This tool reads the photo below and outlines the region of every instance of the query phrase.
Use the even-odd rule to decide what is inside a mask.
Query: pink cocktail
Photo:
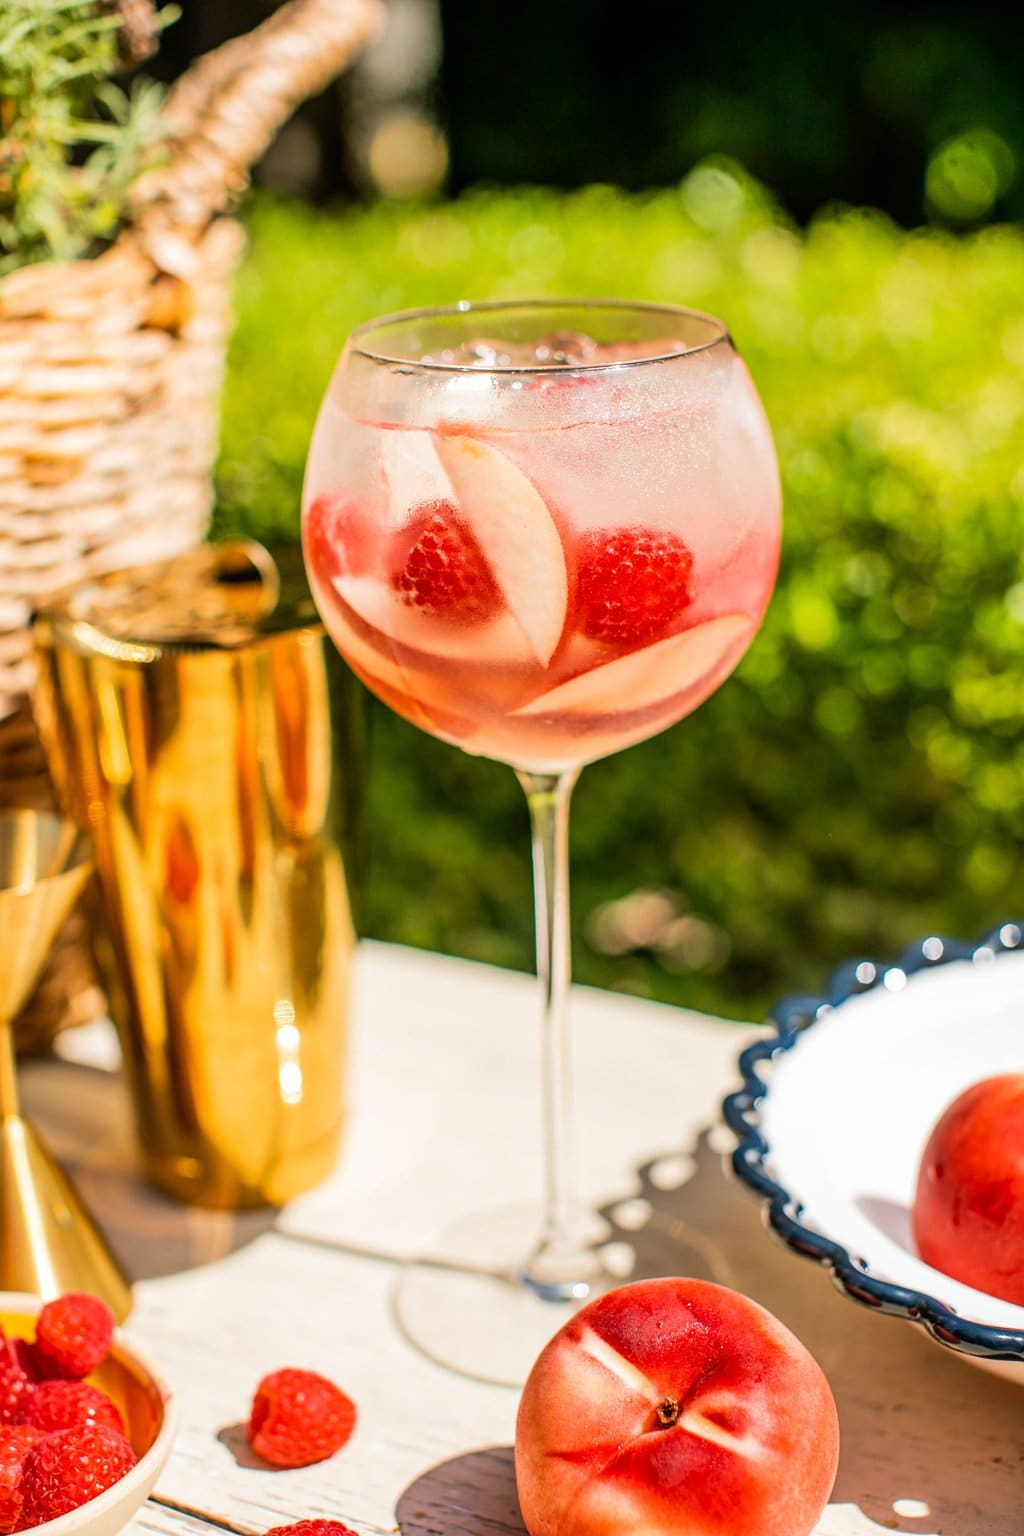
[[[479,346],[480,362],[432,363],[415,377],[421,388],[367,391],[363,368],[338,370],[322,409],[308,460],[304,547],[318,605],[338,648],[367,685],[403,717],[466,750],[524,767],[558,770],[607,755],[663,730],[699,705],[736,665],[760,621],[774,581],[780,534],[778,487],[770,434],[749,374],[715,322],[686,317],[707,333],[697,351],[675,336],[601,346],[577,336],[556,338],[566,362],[537,365],[535,343]],[[473,349],[441,349],[466,360]]]
[[[521,1380],[539,1345],[559,1324],[549,1304],[585,1301],[604,1280],[600,1253],[585,1237],[568,1198],[567,1073],[567,816],[570,791],[583,764],[649,738],[690,713],[727,677],[751,642],[772,591],[780,549],[780,494],[774,448],[754,385],[720,321],[687,310],[616,302],[541,302],[471,306],[386,317],[353,333],[320,410],[307,466],[303,521],[305,560],[319,610],[341,654],[372,691],[398,713],[438,738],[514,766],[528,797],[533,827],[539,971],[544,991],[546,1195],[533,1244],[489,1221],[472,1225],[435,1257],[402,1313],[409,1332],[433,1354],[490,1379]],[[491,1285],[503,1273],[542,1308],[532,1322],[490,1319],[486,1297],[469,1283],[475,1265]],[[469,1359],[461,1338],[472,1315],[481,1334],[525,1340],[512,1363]],[[449,1261],[460,1274],[461,1293],[442,1267]]]

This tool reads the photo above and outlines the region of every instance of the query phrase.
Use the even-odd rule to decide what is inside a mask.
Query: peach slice
[[[347,611],[338,594],[320,606],[338,652],[365,685],[393,709],[427,731],[433,733],[457,734],[460,740],[469,738],[477,731],[474,723],[452,714],[451,692],[443,676],[408,664],[395,657],[388,637],[382,634],[378,645],[375,638],[365,638],[360,629],[365,622],[357,610]],[[337,590],[336,580],[329,584]]]
[[[477,625],[461,625],[442,622],[403,603],[395,593],[377,579],[340,575],[333,578],[332,585],[339,596],[366,625],[390,641],[438,658],[464,659],[495,664],[519,664],[533,662],[533,652],[528,649],[522,630],[511,614],[505,611],[489,623]]]
[[[435,445],[439,459],[453,487],[458,510],[475,537],[513,615],[525,635],[538,661],[546,667],[558,643],[564,626],[568,595],[568,582],[563,544],[545,501],[520,469],[498,449],[469,436],[436,434]]]
[[[452,711],[448,695],[439,687],[437,677],[395,665],[393,679],[381,674],[378,660],[376,668],[371,662],[371,649],[362,644],[352,646],[350,632],[345,641],[344,659],[366,687],[392,709],[428,733],[457,741],[460,746],[471,740],[477,733],[476,723]]]
[[[692,686],[721,664],[728,653],[750,634],[754,623],[748,614],[734,613],[710,619],[666,639],[599,665],[537,696],[516,712],[521,715],[560,713],[597,714],[638,710],[660,702]]]
[[[764,1308],[733,1290],[692,1279],[664,1278],[621,1286],[586,1307],[562,1327],[540,1354],[525,1385],[518,1410],[515,1449],[516,1482],[524,1523],[533,1536],[810,1536],[830,1494],[838,1464],[839,1430],[834,1400],[821,1368],[798,1339]]]

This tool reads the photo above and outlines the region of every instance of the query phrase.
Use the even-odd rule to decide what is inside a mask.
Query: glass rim
[[[657,363],[676,361],[708,351],[721,344],[734,345],[728,327],[719,317],[695,308],[652,301],[604,298],[547,297],[515,299],[462,300],[446,305],[430,305],[395,311],[365,321],[351,331],[344,351],[374,363],[430,373],[528,375],[536,374],[578,374],[628,370]],[[362,345],[363,338],[387,326],[424,319],[531,309],[631,311],[704,322],[715,332],[707,340],[638,358],[592,362],[491,364],[437,361],[401,356]]]

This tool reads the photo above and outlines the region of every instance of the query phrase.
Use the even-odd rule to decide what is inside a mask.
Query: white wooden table
[[[138,1285],[128,1332],[159,1364],[178,1396],[181,1419],[176,1447],[157,1491],[130,1529],[172,1536],[207,1536],[211,1529],[250,1533],[309,1515],[340,1518],[365,1535],[401,1530],[407,1536],[521,1536],[510,1460],[517,1391],[478,1384],[437,1367],[406,1342],[392,1319],[391,1294],[399,1264],[455,1216],[535,1194],[538,1183],[535,1000],[530,978],[388,946],[360,946],[351,1039],[350,1128],[342,1161],[330,1182],[282,1212],[234,1216],[176,1206],[149,1191],[137,1173],[125,1092],[115,1071],[116,1048],[102,1025],[64,1037],[62,1061],[26,1066],[22,1078],[27,1107],[67,1165]],[[709,1132],[749,1030],[654,1004],[577,988],[574,1005],[582,1193],[632,1224],[640,1274],[676,1273],[679,1235],[695,1230],[715,1245],[733,1283],[770,1308],[801,1336],[828,1373],[839,1405],[844,1449],[834,1498],[819,1526],[820,1536],[849,1536],[882,1528],[934,1536],[1019,1536],[1024,1488],[1024,1393],[949,1356],[907,1324],[870,1315],[835,1293],[820,1270],[791,1256],[764,1234],[755,1200],[724,1173],[722,1132]],[[282,1365],[311,1366],[336,1380],[359,1405],[356,1434],[335,1459],[297,1472],[270,1471],[252,1465],[241,1430],[258,1377]]]

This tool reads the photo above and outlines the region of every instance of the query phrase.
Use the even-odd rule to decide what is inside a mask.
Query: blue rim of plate
[[[760,1125],[760,1107],[771,1090],[760,1069],[791,1049],[818,1020],[851,999],[877,988],[900,991],[910,976],[957,960],[987,965],[1000,954],[1024,950],[1024,921],[1005,921],[976,944],[929,935],[911,944],[894,962],[885,964],[866,959],[850,961],[831,973],[823,995],[797,994],[785,997],[774,1006],[768,1021],[774,1032],[745,1049],[738,1060],[744,1086],[723,1100],[723,1117],[738,1141],[731,1159],[734,1174],[761,1199],[770,1228],[798,1256],[817,1262],[829,1271],[834,1284],[855,1302],[887,1315],[903,1318],[923,1327],[938,1342],[964,1354],[987,1359],[1024,1362],[1024,1329],[1006,1329],[968,1320],[932,1296],[873,1276],[866,1261],[851,1254],[845,1247],[804,1224],[801,1201],[774,1179],[769,1170],[771,1151]]]

